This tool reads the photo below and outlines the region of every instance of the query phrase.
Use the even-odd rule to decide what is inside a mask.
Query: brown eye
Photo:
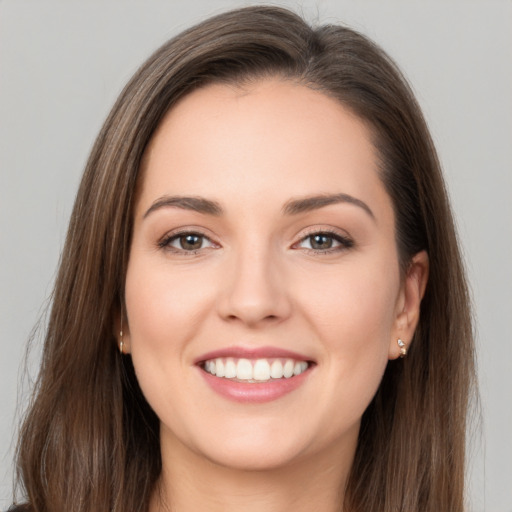
[[[319,250],[324,250],[332,248],[334,241],[332,237],[325,234],[316,234],[309,237],[310,241],[310,245],[312,249]]]
[[[185,234],[178,238],[180,248],[187,251],[196,250],[202,248],[204,236],[193,234]]]
[[[302,239],[296,247],[319,253],[326,252],[335,252],[350,248],[354,246],[353,240],[349,238],[336,233],[326,232],[318,232],[309,235]]]
[[[191,232],[184,232],[168,236],[158,243],[159,247],[177,253],[194,253],[208,248],[212,248],[216,246],[210,239],[201,233]]]

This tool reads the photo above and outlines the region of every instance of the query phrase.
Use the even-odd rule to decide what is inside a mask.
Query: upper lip
[[[312,358],[306,356],[293,351],[270,346],[260,347],[251,347],[233,346],[212,351],[204,354],[198,357],[194,360],[194,364],[198,364],[208,360],[225,357],[253,359],[280,358],[293,359],[297,361],[303,361],[314,362]]]

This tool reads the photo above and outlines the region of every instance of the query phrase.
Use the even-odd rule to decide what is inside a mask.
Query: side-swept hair
[[[379,155],[380,176],[393,202],[396,224],[396,238],[402,272],[406,270],[412,256],[422,249],[429,253],[430,274],[419,323],[407,360],[390,361],[379,389],[363,417],[355,459],[340,510],[379,512],[463,512],[466,416],[474,378],[474,355],[469,298],[454,225],[437,156],[423,116],[405,79],[387,55],[369,39],[346,27],[329,25],[312,28],[298,16],[282,8],[260,6],[241,9],[218,15],[178,35],[155,52],[135,74],[116,102],[93,147],[76,200],[56,282],[38,383],[21,432],[18,451],[19,479],[31,510],[38,512],[121,512],[146,511],[161,470],[158,420],[140,391],[129,356],[119,356],[113,325],[123,303],[125,277],[133,224],[133,206],[143,152],[164,115],[181,97],[210,83],[241,83],[266,77],[289,79],[332,96],[368,124]]]

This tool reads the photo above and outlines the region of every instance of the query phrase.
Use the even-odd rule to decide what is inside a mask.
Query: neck
[[[338,457],[333,457],[332,445],[327,453],[319,453],[278,468],[259,470],[246,470],[221,466],[196,454],[177,441],[172,447],[162,447],[162,473],[157,490],[154,494],[150,508],[151,512],[190,512],[200,510],[231,512],[242,510],[246,512],[254,512],[264,510],[268,512],[304,512],[314,510],[325,512],[339,512],[342,507],[345,486],[355,450],[355,444],[348,454],[346,450],[339,450]]]

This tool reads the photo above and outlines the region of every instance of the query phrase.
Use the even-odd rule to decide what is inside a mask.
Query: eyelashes
[[[174,253],[179,253],[188,255],[192,254],[196,254],[205,249],[217,248],[221,246],[217,245],[212,240],[202,233],[193,231],[182,231],[177,233],[172,233],[166,236],[160,241],[158,243],[159,248],[167,250]]]
[[[352,248],[355,244],[353,239],[346,235],[332,230],[314,230],[301,237],[299,241],[293,244],[291,248],[295,250],[302,250],[309,254],[318,255],[338,253]],[[196,255],[214,249],[222,247],[206,235],[200,231],[188,230],[181,230],[178,232],[172,232],[163,237],[157,244],[159,248],[174,254],[186,256]]]
[[[346,235],[342,235],[336,232],[328,231],[315,231],[305,236],[297,243],[292,246],[292,248],[301,248],[313,253],[322,254],[337,252],[352,248],[354,245],[354,241]]]

